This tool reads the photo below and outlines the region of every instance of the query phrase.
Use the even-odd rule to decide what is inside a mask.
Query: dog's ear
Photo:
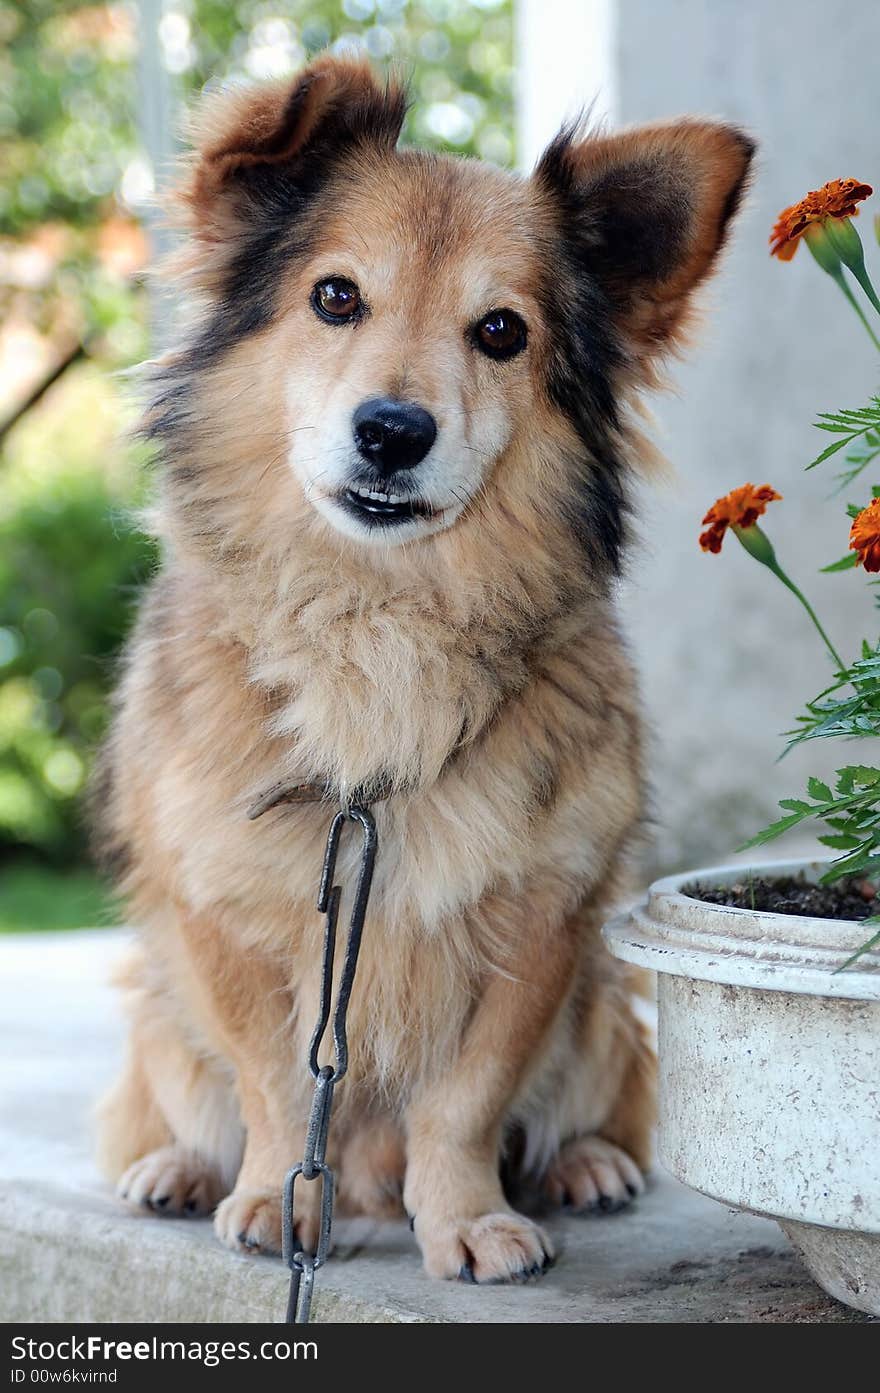
[[[576,276],[588,277],[606,299],[631,352],[650,353],[668,347],[683,326],[691,294],[711,270],[742,195],[755,147],[751,139],[735,127],[713,122],[686,120],[637,129],[614,136],[584,135],[577,126],[564,129],[542,156],[534,175],[540,187],[555,201],[567,268]]]
[[[407,106],[405,91],[395,83],[379,84],[367,63],[324,56],[294,78],[248,87],[226,89],[207,94],[198,106],[190,128],[194,150],[187,179],[177,193],[191,231],[203,241],[216,242],[235,236],[243,222],[253,225],[267,212],[282,211],[286,199],[294,215],[298,199],[307,198],[341,156],[363,144],[392,150],[399,137]]]

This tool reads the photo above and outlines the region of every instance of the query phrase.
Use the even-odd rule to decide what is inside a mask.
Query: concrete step
[[[0,1311],[3,1321],[110,1321],[263,1322],[283,1319],[288,1274],[280,1260],[233,1255],[216,1243],[209,1222],[142,1216],[121,1206],[93,1168],[90,1152],[90,1106],[113,1075],[122,1047],[122,1021],[107,980],[126,943],[124,930],[10,936],[0,938]],[[561,1251],[557,1264],[539,1283],[525,1287],[481,1287],[432,1281],[423,1274],[413,1238],[405,1224],[341,1219],[336,1227],[336,1252],[317,1280],[313,1318],[325,1322],[844,1322],[864,1319],[827,1298],[810,1280],[773,1222],[733,1212],[659,1174],[638,1206],[620,1216],[554,1219],[548,1225]]]

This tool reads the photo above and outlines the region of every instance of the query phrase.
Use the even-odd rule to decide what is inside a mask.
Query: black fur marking
[[[549,360],[547,383],[550,396],[572,423],[591,461],[579,471],[577,487],[569,505],[570,525],[585,554],[607,575],[620,572],[620,556],[626,533],[627,502],[623,466],[617,456],[615,438],[620,424],[613,381],[627,358],[618,333],[614,299],[600,271],[603,237],[595,216],[587,212],[583,192],[576,186],[569,153],[579,127],[574,126],[564,129],[543,155],[536,174],[555,202],[559,213],[559,241],[545,260],[551,270],[544,281],[543,306],[555,345]]]
[[[187,410],[191,392],[191,383],[185,370],[190,366],[187,360],[190,355],[184,354],[152,371],[153,394],[143,425],[143,433],[147,439],[159,442],[169,439],[180,434],[188,419]]]
[[[627,356],[617,325],[635,297],[666,281],[687,254],[694,211],[687,172],[681,157],[671,152],[631,161],[579,181],[571,150],[584,137],[581,121],[565,127],[544,153],[535,174],[558,208],[559,245],[546,260],[554,268],[545,281],[544,308],[558,347],[551,357],[548,378],[550,396],[572,422],[592,462],[580,479],[579,495],[572,505],[572,526],[588,556],[597,555],[611,573],[619,571],[619,553],[625,537],[628,506],[622,466],[615,448],[619,423],[613,383]],[[719,223],[716,249],[721,245],[729,219],[739,203],[754,145],[748,137],[732,128],[728,132],[743,150],[745,173],[726,199]]]
[[[540,165],[540,177],[548,184],[559,209],[559,239],[544,260],[551,269],[545,278],[542,301],[553,344],[548,362],[547,383],[550,398],[571,421],[591,461],[577,472],[577,487],[569,505],[570,525],[586,556],[596,563],[606,575],[619,573],[627,507],[622,467],[617,458],[614,441],[619,423],[613,380],[626,358],[616,329],[614,307],[600,280],[588,271],[596,246],[595,226],[586,218],[565,158],[572,135],[564,133],[549,148]]]
[[[306,218],[332,173],[329,167],[305,168],[297,175],[279,166],[253,166],[238,172],[237,181],[246,198],[247,214],[244,234],[226,275],[223,293],[190,352],[199,366],[216,361],[243,339],[270,325],[275,315],[278,290],[284,272],[292,262],[308,254],[312,240]]]
[[[583,551],[594,559],[598,553],[602,571],[607,574],[618,575],[621,570],[621,554],[627,539],[627,521],[631,506],[625,483],[625,465],[614,452],[609,451],[602,459],[594,446],[592,453],[596,463],[580,481],[580,489],[569,509],[570,525]]]
[[[619,422],[610,374],[622,359],[611,335],[607,310],[583,293],[583,287],[561,307],[551,291],[545,296],[545,311],[559,341],[548,371],[549,396],[571,421],[590,459],[585,468],[582,461],[576,475],[576,487],[566,506],[569,523],[585,555],[598,564],[606,575],[620,572],[620,556],[626,535],[626,517],[629,507],[624,480],[624,467],[617,454],[614,438]]]

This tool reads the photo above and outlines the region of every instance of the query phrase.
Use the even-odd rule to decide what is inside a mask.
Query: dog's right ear
[[[687,321],[693,294],[712,271],[745,188],[756,145],[746,133],[725,123],[688,118],[606,135],[582,130],[578,123],[563,129],[541,157],[534,178],[556,207],[561,238],[576,282],[590,283],[602,293],[620,336],[647,360],[674,345]],[[577,317],[588,339],[596,330],[595,317],[582,304]]]
[[[265,215],[289,212],[291,218],[340,157],[360,145],[394,149],[408,108],[404,90],[395,83],[379,84],[367,63],[324,57],[307,66],[295,79],[213,92],[203,97],[192,123],[193,154],[187,179],[178,192],[178,203],[191,232],[204,243],[219,243],[240,235],[244,225],[257,226]]]

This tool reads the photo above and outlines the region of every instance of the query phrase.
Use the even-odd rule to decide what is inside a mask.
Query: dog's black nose
[[[363,402],[354,413],[353,420],[354,437],[358,450],[382,475],[389,476],[397,471],[413,468],[426,456],[435,441],[437,432],[436,422],[430,413],[418,405],[389,398],[374,398]]]

